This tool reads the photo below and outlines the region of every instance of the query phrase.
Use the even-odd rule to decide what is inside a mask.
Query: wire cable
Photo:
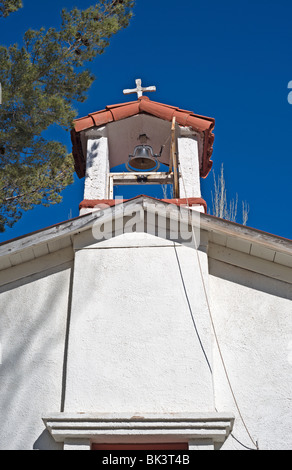
[[[202,282],[204,293],[212,327],[213,332],[217,347],[220,357],[227,381],[234,401],[241,420],[248,435],[251,441],[257,450],[259,450],[258,443],[259,442],[255,442],[251,435],[243,417],[238,403],[230,380],[226,366],[221,349],[214,322],[209,301],[206,285],[204,279],[200,258],[199,256],[193,224],[191,223],[193,237],[195,249],[197,256],[200,273],[200,275]],[[184,186],[185,198],[187,203],[187,207],[189,211],[191,210],[189,202],[187,195],[185,184],[182,172],[180,170],[180,175]],[[249,449],[246,445],[245,447]]]
[[[202,350],[209,368],[209,369],[212,375],[213,373],[212,368],[209,361],[205,350],[201,339],[199,333],[194,317],[190,302],[185,284],[183,276],[179,259],[176,247],[174,244],[174,248],[178,265],[181,279],[185,294],[185,295],[192,320],[198,339]]]

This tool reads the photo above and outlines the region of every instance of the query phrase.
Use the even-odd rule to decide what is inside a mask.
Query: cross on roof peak
[[[134,89],[127,89],[123,90],[124,95],[125,94],[128,94],[137,93],[137,97],[139,98],[143,96],[143,92],[152,92],[156,91],[156,86],[142,87],[142,80],[140,79],[136,79],[136,88]]]

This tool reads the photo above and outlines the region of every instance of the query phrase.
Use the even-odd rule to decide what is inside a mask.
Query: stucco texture
[[[255,448],[248,433],[254,442],[258,441],[259,448],[263,450],[281,450],[292,448],[292,408],[291,401],[292,379],[292,362],[289,353],[292,339],[291,320],[292,285],[282,282],[211,259],[210,264],[210,295],[215,327],[228,376],[241,414],[247,428],[243,424],[230,390],[218,351],[217,345],[214,341],[214,369],[215,403],[218,411],[233,411],[236,417],[233,435],[248,447]],[[229,438],[223,449],[244,448],[234,439]]]
[[[74,277],[68,363],[65,411],[110,412],[166,412],[213,411],[212,379],[193,323],[181,278],[177,259],[173,246],[136,247],[128,248],[83,249],[77,252],[75,258],[76,277]],[[194,250],[181,246],[177,250],[179,261],[185,272],[185,280],[199,331],[202,333],[205,349],[210,349],[210,328],[206,309],[200,293],[201,288]]]
[[[2,350],[2,363],[0,367],[0,407],[1,415],[0,438],[0,450],[8,450],[56,449],[60,447],[50,437],[41,419],[44,413],[53,410],[60,410],[62,398],[62,390],[64,351],[68,310],[68,297],[71,267],[67,264],[62,266],[56,267],[37,275],[22,279],[0,288],[0,338]]]

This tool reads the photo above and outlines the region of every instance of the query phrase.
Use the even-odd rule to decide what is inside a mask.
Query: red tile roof
[[[142,113],[146,113],[164,120],[171,122],[174,116],[179,125],[191,128],[203,136],[203,155],[201,169],[201,177],[205,178],[210,172],[212,165],[211,157],[213,150],[214,136],[213,131],[215,124],[215,119],[194,114],[193,112],[180,109],[176,107],[152,101],[147,96],[143,96],[136,101],[107,106],[104,110],[92,113],[87,116],[74,121],[74,128],[71,132],[71,138],[73,146],[73,154],[75,162],[75,168],[77,175],[81,178],[85,176],[86,164],[86,157],[83,153],[80,136],[80,132],[84,131],[91,128],[105,125],[111,122],[115,122]]]

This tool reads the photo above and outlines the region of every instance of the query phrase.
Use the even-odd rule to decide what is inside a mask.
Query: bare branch
[[[214,195],[211,191],[213,215],[219,218],[231,221],[236,222],[238,209],[238,194],[236,194],[236,198],[231,199],[228,205],[227,196],[226,184],[225,180],[223,163],[221,166],[220,174],[217,180],[216,179],[214,171],[213,170],[214,186]],[[246,202],[242,202],[242,211],[243,225],[246,225],[248,218],[249,210],[249,206]]]

